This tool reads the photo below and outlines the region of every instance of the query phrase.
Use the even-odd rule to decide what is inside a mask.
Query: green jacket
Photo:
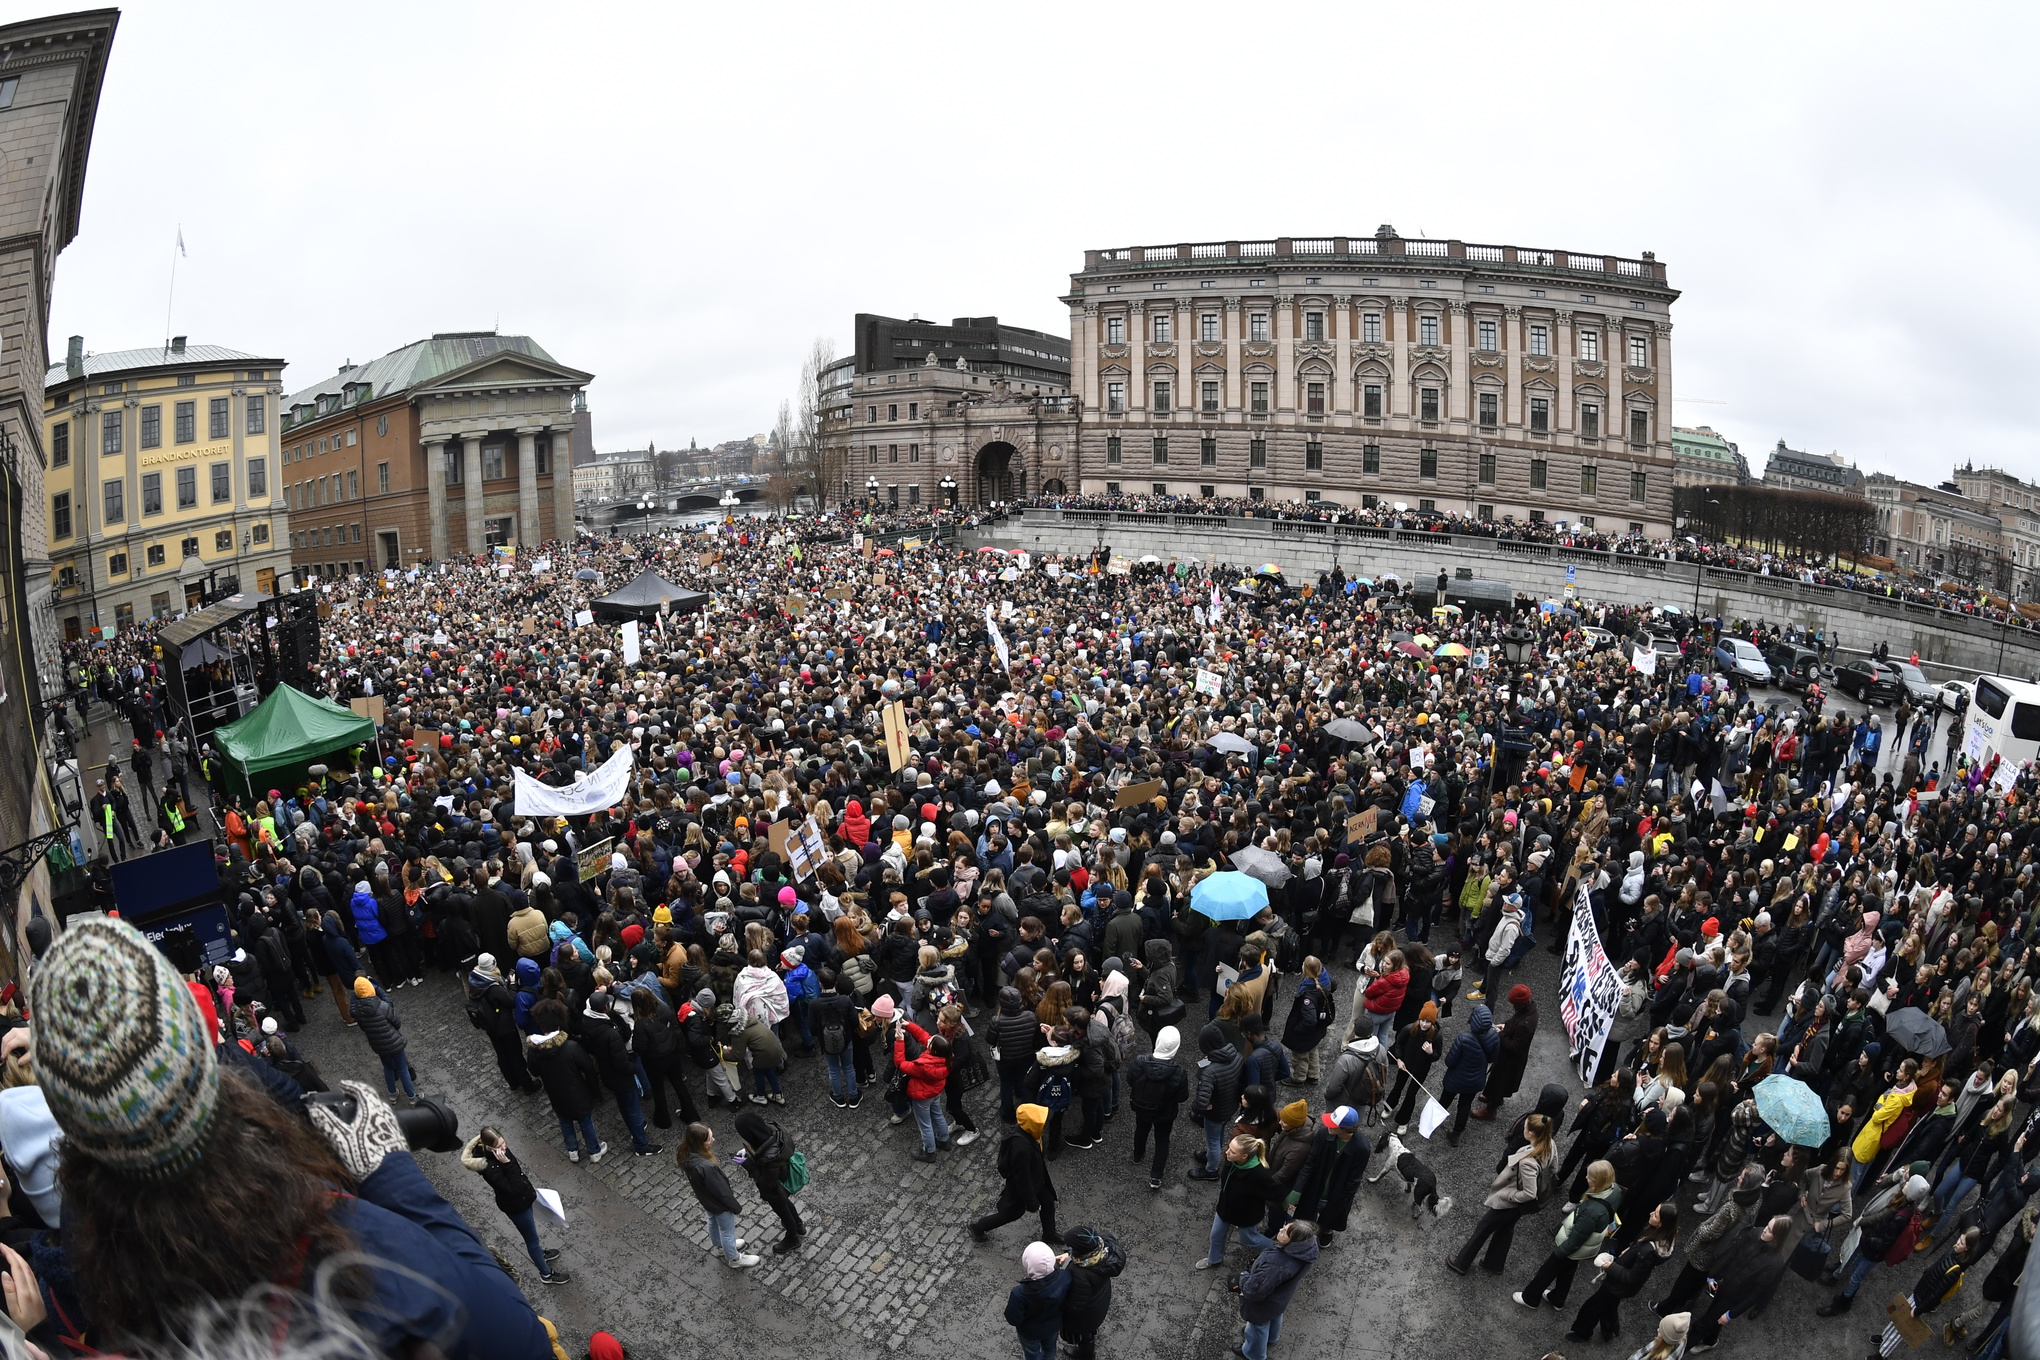
[[[1604,1246],[1603,1234],[1614,1225],[1621,1198],[1621,1188],[1612,1183],[1606,1190],[1588,1193],[1568,1211],[1555,1236],[1554,1255],[1577,1260],[1588,1259]]]

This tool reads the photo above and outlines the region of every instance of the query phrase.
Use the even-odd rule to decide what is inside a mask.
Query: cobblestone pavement
[[[913,1123],[893,1128],[875,1092],[849,1112],[829,1103],[819,1058],[793,1058],[786,1107],[768,1109],[807,1154],[814,1180],[797,1200],[811,1232],[798,1254],[771,1256],[779,1225],[738,1171],[731,1178],[745,1206],[738,1230],[763,1257],[756,1270],[730,1271],[708,1255],[706,1225],[671,1155],[677,1132],[651,1131],[667,1145],[661,1156],[635,1158],[612,1104],[596,1112],[611,1151],[600,1165],[567,1163],[546,1098],[506,1091],[484,1038],[467,1024],[454,980],[440,974],[394,994],[422,1089],[455,1107],[465,1136],[487,1122],[502,1128],[536,1183],[562,1193],[569,1225],[539,1214],[546,1245],[562,1247],[571,1283],[552,1289],[538,1282],[519,1240],[481,1181],[451,1156],[422,1155],[427,1172],[496,1251],[578,1357],[592,1329],[613,1330],[637,1357],[694,1357],[720,1353],[935,1357],[1011,1354],[1017,1349],[1001,1314],[1033,1217],[973,1246],[965,1225],[997,1198],[995,1085],[978,1089],[969,1102],[983,1137],[929,1165],[911,1162]],[[1550,1211],[1521,1223],[1505,1277],[1455,1277],[1439,1263],[1472,1230],[1504,1130],[1501,1122],[1471,1124],[1461,1148],[1411,1139],[1459,1204],[1445,1219],[1412,1221],[1393,1173],[1360,1191],[1351,1232],[1325,1253],[1288,1313],[1276,1354],[1354,1357],[1538,1357],[1553,1349],[1626,1357],[1656,1326],[1639,1302],[1628,1303],[1617,1344],[1566,1342],[1571,1313],[1527,1312],[1509,1300],[1541,1260],[1559,1216]],[[1193,1271],[1206,1246],[1214,1192],[1184,1178],[1195,1137],[1179,1122],[1163,1190],[1152,1193],[1130,1159],[1130,1113],[1123,1110],[1096,1151],[1067,1150],[1051,1169],[1059,1191],[1059,1227],[1088,1223],[1118,1234],[1129,1256],[1101,1342],[1102,1354],[1146,1360],[1206,1360],[1238,1352],[1238,1305],[1221,1271]],[[1843,1321],[1812,1318],[1824,1292],[1790,1274],[1766,1314],[1725,1328],[1722,1353],[1860,1356],[1901,1276],[1881,1270],[1864,1285],[1864,1304]],[[377,1080],[380,1066],[322,996],[298,1040],[326,1076]],[[1551,1079],[1581,1089],[1566,1070],[1562,1026],[1548,1013],[1534,1048],[1525,1092]],[[1557,960],[1540,947],[1519,972],[1548,1003],[1556,988]],[[728,1113],[708,1116],[725,1147],[738,1145]],[[1646,1299],[1670,1286],[1677,1256],[1655,1275]],[[1573,1309],[1591,1292],[1591,1267],[1575,1285]],[[1352,974],[1340,968],[1342,1021]]]

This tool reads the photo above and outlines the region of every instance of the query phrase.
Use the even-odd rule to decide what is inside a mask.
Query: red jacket
[[[1376,978],[1367,988],[1365,994],[1365,1008],[1368,1013],[1378,1015],[1393,1014],[1400,1008],[1409,985],[1409,973],[1406,967]]]
[[[930,1035],[918,1025],[908,1021],[904,1028],[924,1048],[919,1056],[909,1060],[905,1037],[896,1037],[894,1045],[894,1066],[907,1076],[907,1093],[911,1100],[932,1099],[941,1095],[945,1089],[948,1066],[944,1058],[926,1050]]]

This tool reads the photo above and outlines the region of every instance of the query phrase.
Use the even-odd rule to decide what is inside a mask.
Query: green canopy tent
[[[279,685],[257,708],[235,723],[215,729],[212,740],[228,761],[229,785],[253,798],[257,793],[257,777],[283,771],[294,785],[304,768],[333,753],[376,739],[376,724],[351,710],[307,695],[287,685]]]

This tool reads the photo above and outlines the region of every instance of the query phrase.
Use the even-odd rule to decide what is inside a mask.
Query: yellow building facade
[[[46,485],[53,600],[64,637],[114,636],[149,618],[169,618],[232,586],[246,592],[275,593],[290,568],[289,533],[279,479],[278,434],[284,362],[217,346],[191,346],[180,337],[161,347],[88,355],[74,336],[65,363],[51,366],[44,382]]]

